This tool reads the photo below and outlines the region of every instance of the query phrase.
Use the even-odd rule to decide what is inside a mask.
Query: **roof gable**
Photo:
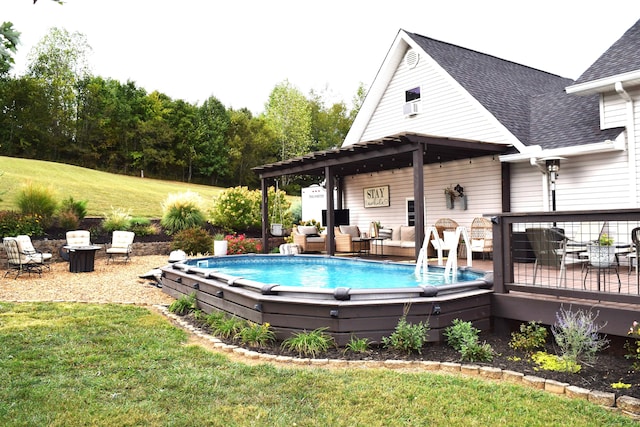
[[[575,84],[580,84],[609,77],[634,71],[640,70],[640,20],[639,20],[630,28],[606,51],[576,80]]]
[[[528,145],[530,141],[530,103],[531,97],[550,92],[561,93],[564,87],[570,84],[572,80],[489,55],[412,33],[407,33],[413,41],[437,62],[477,100],[522,142]]]

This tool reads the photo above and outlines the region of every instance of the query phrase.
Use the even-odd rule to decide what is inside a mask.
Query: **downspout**
[[[615,82],[615,89],[618,94],[626,103],[626,121],[628,157],[629,167],[629,200],[632,207],[637,207],[638,203],[637,196],[637,174],[636,151],[635,125],[634,120],[634,102],[632,98],[624,88],[622,82]]]

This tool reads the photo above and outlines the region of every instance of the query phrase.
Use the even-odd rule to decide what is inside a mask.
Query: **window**
[[[405,93],[405,102],[410,102],[420,100],[421,96],[420,89],[420,87],[416,87],[408,90]]]
[[[406,222],[408,226],[414,226],[415,224],[415,208],[414,199],[408,199],[407,198],[406,203],[407,220]]]

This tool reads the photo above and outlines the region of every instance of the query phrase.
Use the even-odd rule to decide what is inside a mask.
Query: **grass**
[[[102,425],[184,426],[191,425],[227,426],[326,426],[360,426],[448,425],[454,426],[503,425],[507,426],[600,425],[632,426],[635,421],[583,400],[573,400],[525,387],[440,374],[399,372],[381,369],[359,369],[281,368],[267,364],[251,366],[230,361],[227,357],[187,343],[187,335],[158,314],[137,306],[54,303],[0,303],[0,417],[4,426],[41,425],[55,426]]]
[[[156,218],[162,217],[161,204],[169,193],[178,193],[190,190],[199,193],[206,201],[212,201],[223,188],[170,181],[166,181],[107,173],[65,164],[0,156],[0,188],[7,193],[0,195],[0,210],[17,210],[16,197],[22,185],[28,182],[54,187],[60,201],[70,196],[77,200],[88,200],[87,210],[89,216],[101,216],[115,208],[130,209],[133,216]]]

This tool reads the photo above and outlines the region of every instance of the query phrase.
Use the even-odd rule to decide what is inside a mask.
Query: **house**
[[[327,210],[349,208],[351,222],[365,229],[372,220],[387,224],[415,224],[415,251],[416,257],[424,237],[424,228],[442,217],[453,217],[460,225],[469,226],[473,218],[503,212],[531,212],[637,208],[640,173],[640,24],[639,20],[575,81],[506,60],[406,31],[400,30],[392,44],[342,147],[255,168],[261,177],[264,191],[277,176],[288,174],[316,175],[330,188],[338,188],[335,198],[328,192]],[[447,206],[445,189],[458,186],[464,189],[467,203]],[[364,202],[365,191],[377,188],[387,191],[386,203],[367,206]],[[329,253],[333,253],[332,228],[329,223]],[[268,218],[264,217],[263,237],[267,235]]]

